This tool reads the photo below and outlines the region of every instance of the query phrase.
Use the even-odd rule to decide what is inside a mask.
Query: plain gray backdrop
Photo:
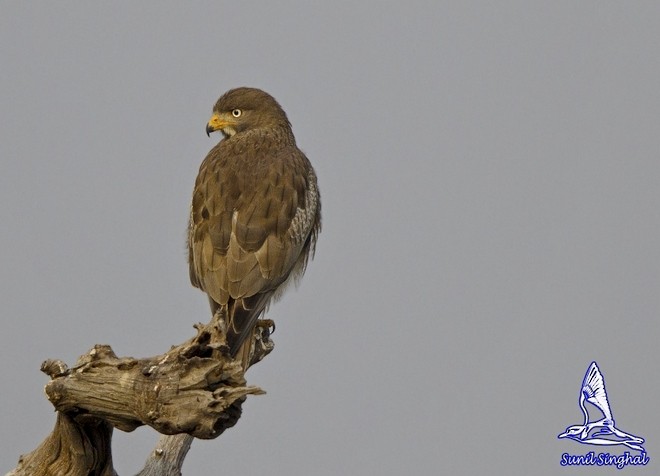
[[[220,137],[203,133],[214,102],[225,90],[242,85],[261,87],[275,96],[289,114],[298,142],[317,170],[323,201],[323,233],[301,287],[272,307],[269,317],[277,321],[275,352],[248,373],[248,382],[266,389],[266,396],[249,397],[239,424],[215,441],[195,441],[184,466],[184,474],[307,475],[500,474],[543,475],[584,473],[558,465],[563,452],[578,454],[592,449],[557,437],[568,425],[580,423],[579,390],[586,367],[595,359],[603,372],[618,428],[645,437],[651,463],[634,474],[657,474],[660,457],[660,417],[655,406],[659,390],[660,233],[660,4],[654,1],[356,2],[173,2],[2,2],[0,17],[0,286],[2,297],[0,424],[0,474],[14,467],[20,454],[33,450],[52,429],[56,414],[42,392],[47,379],[38,369],[44,358],[60,358],[71,364],[97,342],[110,344],[118,354],[141,357],[158,354],[194,335],[193,324],[210,318],[206,297],[189,285],[184,238],[190,196],[200,161]],[[158,436],[144,427],[130,434],[114,433],[114,458],[121,476],[136,473]],[[614,469],[590,468],[600,474],[614,474]]]

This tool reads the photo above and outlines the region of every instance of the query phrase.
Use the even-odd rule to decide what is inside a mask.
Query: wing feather
[[[611,420],[613,419],[605,387],[604,379],[596,363],[597,362],[592,362],[587,371],[583,380],[582,391],[585,399],[600,409],[606,418]]]
[[[210,151],[200,168],[192,198],[188,239],[190,277],[193,285],[205,291],[215,306],[224,307],[228,316],[232,349],[242,342],[272,298],[281,295],[290,277],[299,277],[304,271],[309,254],[313,252],[320,225],[320,200],[313,168],[303,153],[292,144],[283,147],[279,142],[262,138],[258,148],[248,147],[236,141],[223,140]]]

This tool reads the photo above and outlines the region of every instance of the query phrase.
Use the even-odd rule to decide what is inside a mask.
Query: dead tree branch
[[[193,437],[207,439],[215,438],[239,421],[242,403],[248,395],[264,394],[259,387],[246,386],[242,364],[230,356],[225,337],[225,325],[221,316],[217,313],[208,325],[198,324],[196,336],[158,356],[140,359],[129,357],[118,358],[108,345],[96,345],[71,368],[59,360],[46,360],[41,369],[52,378],[45,389],[48,398],[59,413],[54,430],[34,452],[21,456],[17,467],[6,476],[109,476],[116,475],[112,465],[111,442],[113,427],[127,432],[146,424],[164,435],[177,435],[162,438],[140,474],[178,475]],[[251,364],[258,362],[273,349],[268,323],[260,325],[254,341]]]

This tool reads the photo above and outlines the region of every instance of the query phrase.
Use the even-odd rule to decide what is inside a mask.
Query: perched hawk
[[[232,354],[246,363],[256,322],[273,298],[279,297],[291,280],[301,277],[310,255],[314,253],[316,240],[321,226],[321,207],[316,175],[308,159],[298,147],[285,112],[273,97],[258,89],[242,87],[228,91],[215,104],[205,132],[221,131],[224,137],[208,154],[202,163],[194,186],[188,234],[189,266],[191,283],[208,294],[212,312],[223,311],[228,325],[227,341]]]

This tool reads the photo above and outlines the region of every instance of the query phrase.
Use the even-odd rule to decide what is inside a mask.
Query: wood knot
[[[69,371],[68,367],[62,360],[48,359],[42,363],[41,367],[41,371],[47,374],[52,379],[63,376],[68,375]]]

